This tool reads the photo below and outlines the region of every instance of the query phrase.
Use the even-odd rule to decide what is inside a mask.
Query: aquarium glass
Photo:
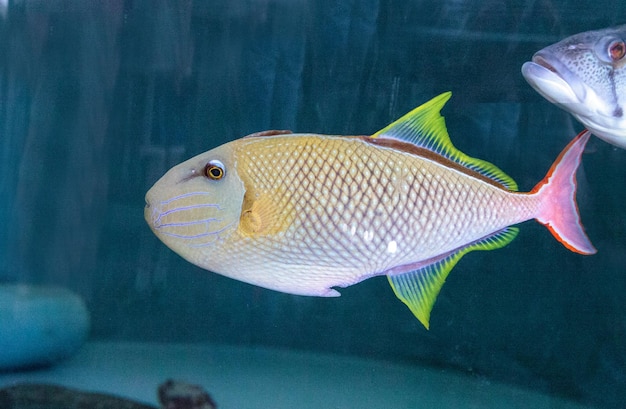
[[[452,142],[462,152],[495,164],[517,182],[520,191],[528,192],[545,176],[558,154],[584,127],[568,113],[543,98],[522,78],[521,67],[535,52],[570,35],[626,23],[626,2],[614,0],[518,1],[474,0],[234,0],[230,1],[156,0],[3,0],[0,5],[0,288],[16,284],[67,289],[82,299],[90,317],[87,342],[70,355],[43,368],[9,368],[0,373],[0,387],[23,381],[52,383],[132,397],[156,405],[154,379],[181,378],[187,382],[202,384],[222,407],[347,407],[366,391],[348,387],[340,394],[312,382],[307,396],[282,399],[289,390],[301,388],[308,382],[289,373],[310,354],[372,362],[370,393],[393,393],[411,379],[411,371],[391,383],[381,374],[387,365],[472,380],[476,388],[442,388],[441,403],[453,395],[461,407],[516,407],[512,395],[499,406],[476,394],[495,384],[588,407],[623,407],[626,397],[626,151],[592,136],[577,174],[577,200],[583,226],[598,252],[588,257],[569,251],[535,220],[519,224],[519,237],[502,249],[472,252],[461,259],[447,278],[433,310],[428,331],[396,297],[384,275],[339,290],[342,297],[307,297],[272,291],[206,271],[184,260],[156,238],[144,220],[145,193],[168,169],[186,159],[249,134],[270,129],[333,135],[370,135],[421,104],[448,90],[453,95],[442,111]],[[238,378],[230,371],[253,358],[215,353],[229,347],[279,354],[285,366],[262,366],[283,382],[238,402],[234,397],[254,386],[245,370]],[[123,349],[105,360],[127,359],[123,347],[145,348],[146,367],[133,366],[134,380],[119,387],[83,351],[117,345]],[[216,378],[228,372],[230,387],[223,390],[182,369],[196,365],[203,354],[194,348],[213,345],[214,358],[200,368]],[[419,390],[402,405],[371,402],[371,407],[439,407],[436,400],[419,402]],[[158,365],[160,353],[170,348],[180,353],[172,371]],[[335,365],[313,360],[311,374],[336,369]],[[62,375],[67,365],[79,365],[86,359],[82,375]],[[0,340],[18,335],[0,326]],[[27,324],[34,317],[27,313],[18,320]],[[358,370],[346,369],[346,376],[358,376]]]

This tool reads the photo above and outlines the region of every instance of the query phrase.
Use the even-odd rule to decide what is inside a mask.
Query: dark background
[[[626,152],[594,138],[588,145],[578,177],[581,218],[599,254],[587,258],[567,251],[538,223],[525,223],[517,240],[500,251],[471,253],[455,267],[434,308],[430,331],[426,331],[391,291],[385,278],[375,278],[343,290],[341,298],[327,299],[292,296],[258,288],[200,270],[173,254],[153,236],[143,221],[144,192],[173,164],[235,138],[263,129],[290,129],[297,132],[370,134],[439,93],[452,90],[453,98],[444,110],[452,140],[465,153],[494,162],[528,191],[542,178],[560,151],[582,126],[534,92],[520,75],[520,66],[539,49],[573,33],[626,23],[626,4],[621,0],[536,1],[464,0],[372,0],[335,2],[331,0],[137,1],[10,0],[0,21],[0,281],[54,284],[70,288],[85,297],[93,318],[92,339],[254,344],[355,355],[437,366],[572,398],[601,407],[621,407],[626,400]]]

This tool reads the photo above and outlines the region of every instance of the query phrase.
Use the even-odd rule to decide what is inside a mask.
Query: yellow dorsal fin
[[[372,135],[372,138],[388,138],[400,140],[411,143],[419,147],[427,149],[478,173],[498,183],[511,191],[517,191],[517,183],[496,166],[486,161],[470,157],[459,150],[453,145],[448,134],[444,119],[439,112],[451,96],[451,92],[445,92],[409,112],[394,122]]]

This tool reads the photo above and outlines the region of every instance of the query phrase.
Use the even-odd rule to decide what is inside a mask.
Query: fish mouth
[[[159,215],[157,211],[156,213],[153,205],[152,205],[150,200],[149,199],[147,194],[145,199],[144,214],[144,218],[147,223],[151,229],[153,232],[156,226],[155,223]]]
[[[532,63],[533,62],[557,74],[558,76],[558,71],[553,65],[549,63],[549,61],[544,58],[541,54],[535,54],[532,59]]]
[[[547,53],[542,50],[534,54],[531,61],[524,63],[522,67],[522,73],[527,82],[538,92],[545,98],[551,102],[563,105],[580,104],[585,102],[587,95],[587,91],[586,86],[582,80],[570,70],[558,59]]]

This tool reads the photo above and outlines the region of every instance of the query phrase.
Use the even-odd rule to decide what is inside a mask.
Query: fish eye
[[[225,170],[224,166],[222,162],[218,160],[212,160],[207,163],[204,168],[204,175],[210,179],[214,180],[218,180],[223,178],[225,174]]]
[[[626,43],[621,40],[615,40],[610,43],[608,47],[608,51],[610,58],[614,61],[618,61],[622,59],[626,54]]]

